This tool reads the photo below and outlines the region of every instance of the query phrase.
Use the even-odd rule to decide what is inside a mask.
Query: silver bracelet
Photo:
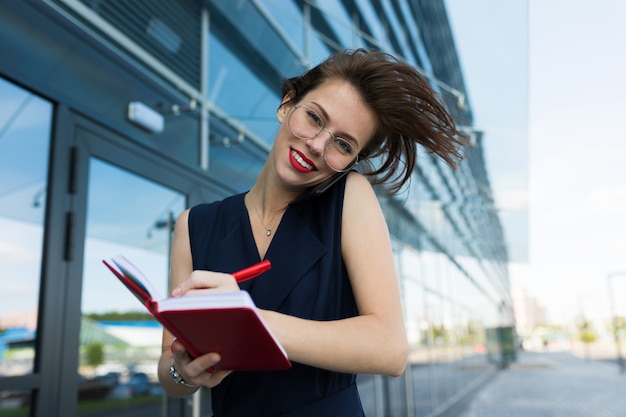
[[[201,385],[190,384],[189,385],[175,369],[174,366],[174,359],[171,360],[169,372],[171,376],[173,381],[177,384],[186,386],[192,388],[197,388]]]

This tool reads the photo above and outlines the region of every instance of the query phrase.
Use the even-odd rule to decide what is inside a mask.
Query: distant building
[[[547,324],[548,320],[545,307],[541,305],[537,299],[531,295],[529,295],[525,289],[520,287],[511,287],[511,296],[513,303],[513,308],[515,317],[515,321],[518,332],[521,335],[529,335],[537,326]]]
[[[143,347],[158,347],[160,350],[162,339],[162,327],[156,322],[109,322],[100,322],[99,325],[109,334],[123,341],[129,345]]]
[[[19,328],[23,328],[31,330],[35,330],[37,327],[37,318],[38,310],[35,308],[24,311],[15,311],[7,312],[0,316],[0,330],[4,329]]]

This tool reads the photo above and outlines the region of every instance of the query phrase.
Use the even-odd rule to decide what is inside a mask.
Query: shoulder
[[[375,230],[377,224],[385,223],[381,208],[377,197],[371,184],[362,174],[356,173],[350,173],[347,179],[344,196],[343,213],[343,232],[349,234],[354,233],[358,236],[363,236],[366,230]]]
[[[176,225],[183,225],[183,223],[186,227],[188,221],[191,209],[187,208],[189,209],[186,209],[178,215],[178,217],[176,221]]]
[[[347,176],[346,183],[346,188],[351,187],[362,187],[367,189],[372,190],[371,184],[364,175],[360,173],[355,171],[351,171]]]
[[[355,172],[350,172],[347,177],[344,194],[344,206],[350,207],[350,205],[355,204],[362,205],[359,203],[365,203],[378,200],[371,184],[362,174]]]

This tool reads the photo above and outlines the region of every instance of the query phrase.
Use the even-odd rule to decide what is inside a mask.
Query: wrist
[[[187,383],[183,378],[177,371],[174,366],[174,359],[172,359],[170,363],[169,369],[169,373],[173,382],[178,385],[181,385],[192,388],[197,388],[201,385]]]

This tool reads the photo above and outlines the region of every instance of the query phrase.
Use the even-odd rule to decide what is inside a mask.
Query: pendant
[[[271,235],[271,230],[269,229],[267,229],[266,234],[268,237]]]

